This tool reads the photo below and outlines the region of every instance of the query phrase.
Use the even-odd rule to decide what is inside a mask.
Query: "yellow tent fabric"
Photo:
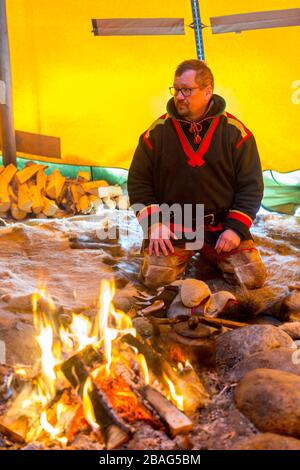
[[[11,55],[15,128],[22,131],[61,138],[62,163],[98,165],[109,167],[128,168],[139,135],[158,116],[164,112],[175,66],[184,59],[197,57],[193,30],[186,26],[184,36],[95,37],[91,32],[91,18],[184,18],[185,26],[193,21],[190,0],[145,0],[141,3],[134,0],[108,2],[103,0],[7,0],[8,25]],[[229,111],[238,116],[256,135],[264,168],[287,172],[300,168],[299,143],[300,78],[299,71],[299,46],[300,26],[248,32],[213,35],[210,27],[203,30],[206,59],[215,74],[217,92],[225,97]],[[272,0],[246,2],[215,0],[200,0],[202,23],[210,25],[210,17],[230,14],[299,7],[297,0]]]

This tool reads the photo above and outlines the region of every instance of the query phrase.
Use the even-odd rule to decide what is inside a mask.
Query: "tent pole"
[[[0,0],[0,123],[3,160],[4,167],[12,163],[16,165],[16,144],[13,120],[12,99],[12,87],[11,78],[10,61],[9,48],[7,24],[6,11],[6,0]]]
[[[204,48],[202,32],[202,25],[201,21],[199,4],[198,0],[191,0],[191,4],[193,17],[193,26],[195,37],[196,44],[197,56],[199,60],[205,60],[204,52]]]

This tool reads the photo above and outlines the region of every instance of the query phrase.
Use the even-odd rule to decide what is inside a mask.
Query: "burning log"
[[[131,429],[113,410],[103,392],[96,385],[79,355],[75,355],[66,362],[70,361],[66,367],[62,366],[61,369],[73,387],[79,385],[79,388],[78,392],[83,400],[84,387],[88,380],[90,383],[88,394],[93,406],[96,422],[98,425],[105,440],[106,446],[108,450],[116,449],[129,440],[131,433]],[[72,376],[69,374],[70,366],[72,369]],[[75,377],[76,383],[74,380]]]
[[[145,386],[142,391],[142,393],[145,398],[153,407],[159,415],[162,420],[166,423],[170,432],[173,437],[179,434],[186,433],[190,431],[193,427],[192,421],[183,413],[177,408],[166,398],[162,394],[152,387],[148,386]]]
[[[163,359],[161,355],[157,353],[152,350],[141,340],[137,338],[130,334],[122,336],[122,342],[126,342],[127,344],[136,348],[139,352],[139,353],[143,354],[145,358],[148,365],[154,374],[159,378],[163,378]]]
[[[5,417],[0,417],[0,432],[7,437],[11,441],[23,444],[27,441],[25,440],[28,428],[28,423],[26,417],[21,417],[16,420],[11,421],[11,420]]]
[[[65,376],[74,389],[79,385],[78,381],[78,377],[74,373],[74,369],[77,363],[77,359],[79,358],[85,366],[89,367],[93,367],[96,363],[102,362],[103,358],[102,353],[95,349],[93,346],[89,345],[84,348],[83,350],[72,356],[65,361],[60,365],[56,366],[55,370],[61,370]]]

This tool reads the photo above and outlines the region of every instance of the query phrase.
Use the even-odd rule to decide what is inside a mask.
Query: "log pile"
[[[94,213],[103,206],[111,209],[128,209],[128,197],[123,192],[121,186],[110,186],[106,180],[91,181],[91,176],[89,172],[83,172],[79,171],[76,179],[65,178],[56,168],[48,177],[45,173],[46,165],[28,162],[24,168],[18,171],[12,163],[6,167],[0,167],[0,217],[4,218],[11,217],[16,220],[22,220],[28,217],[46,218],[51,217],[62,217],[69,215]]]

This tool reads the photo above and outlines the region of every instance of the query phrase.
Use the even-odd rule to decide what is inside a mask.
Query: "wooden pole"
[[[6,9],[6,0],[0,0],[0,123],[2,147],[3,163],[5,167],[11,163],[16,164],[16,144],[13,120],[12,99],[12,86],[11,79],[10,60],[8,36]]]

